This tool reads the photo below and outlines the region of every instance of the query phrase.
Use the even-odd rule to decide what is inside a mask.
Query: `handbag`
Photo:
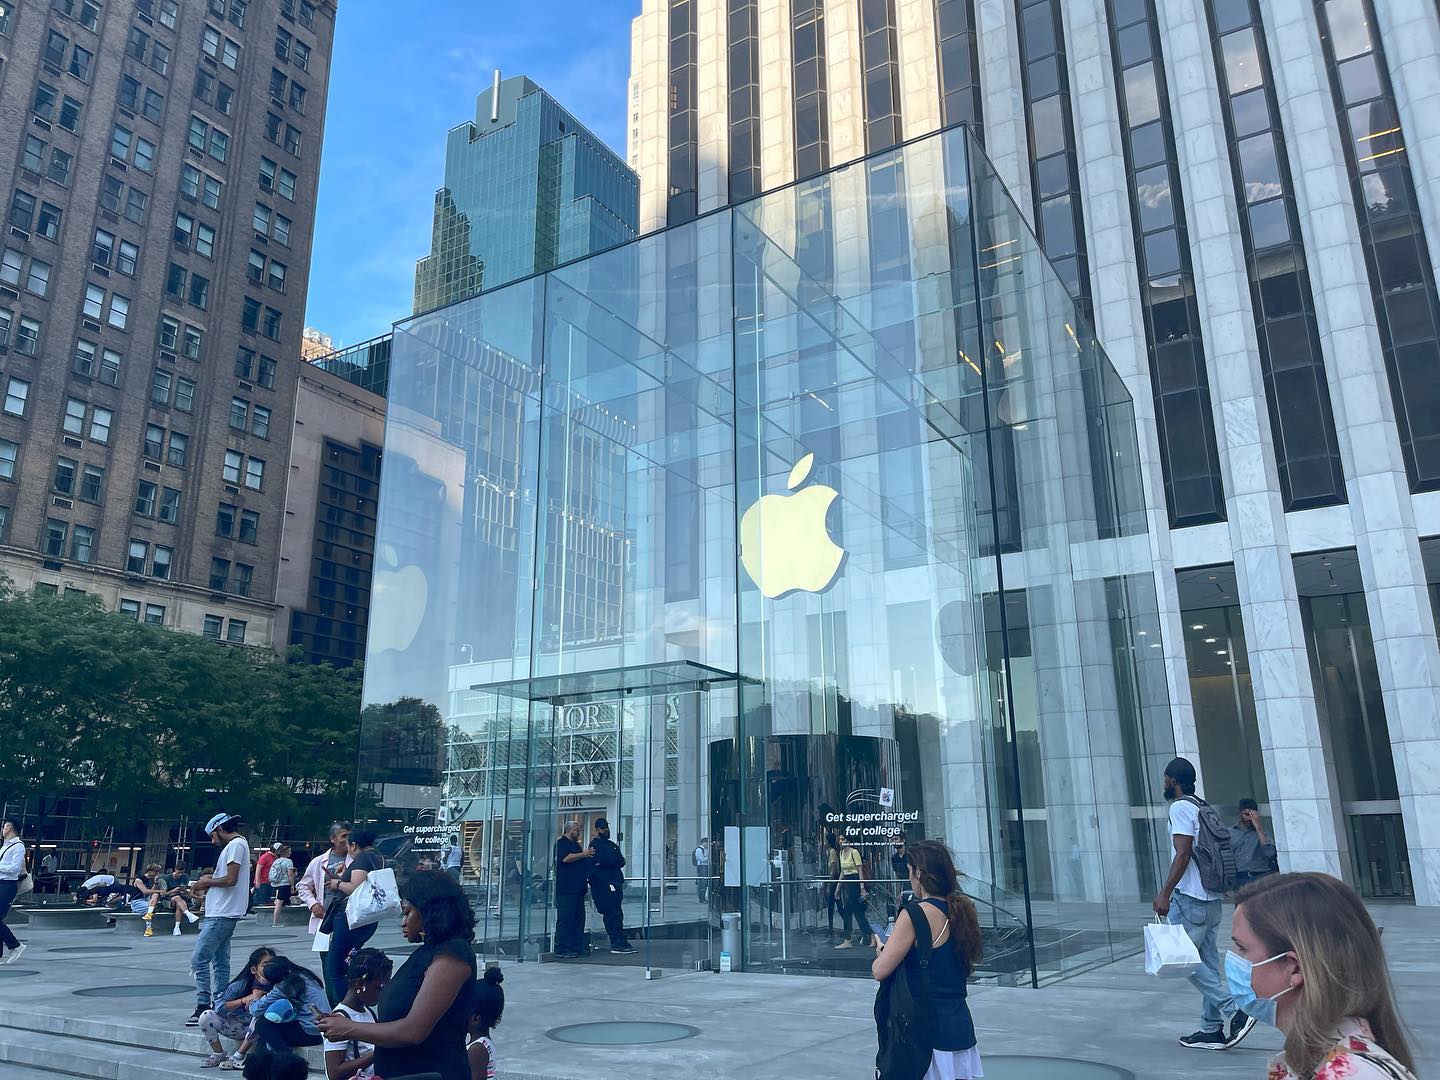
[[[1187,977],[1202,966],[1198,950],[1182,925],[1162,920],[1157,917],[1157,922],[1144,926],[1145,968],[1147,974],[1164,978],[1174,978]]]
[[[319,933],[329,936],[333,932],[336,919],[345,908],[347,898],[343,894],[337,893],[328,903],[318,929]]]
[[[394,872],[389,867],[368,871],[366,878],[350,895],[345,907],[346,921],[352,929],[378,922],[387,915],[399,912],[401,904]]]
[[[929,922],[917,903],[909,901],[904,906],[915,932],[915,950],[919,964],[913,968],[904,962],[880,986],[874,1008],[879,1043],[875,1074],[877,1080],[923,1080],[932,1063],[937,1026],[928,972],[932,951],[932,940]]]

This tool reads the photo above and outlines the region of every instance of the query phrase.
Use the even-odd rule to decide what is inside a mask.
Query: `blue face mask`
[[[1228,951],[1225,957],[1225,972],[1228,989],[1236,1005],[1247,1014],[1272,1027],[1276,1025],[1277,999],[1295,987],[1288,986],[1278,994],[1266,999],[1258,998],[1252,984],[1252,969],[1285,957],[1289,953],[1282,953],[1257,963],[1252,963],[1233,951]]]

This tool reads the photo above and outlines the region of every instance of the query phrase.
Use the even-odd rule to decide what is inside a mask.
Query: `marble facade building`
[[[633,24],[626,153],[640,180],[640,233],[675,225],[963,122],[970,127],[1134,399],[1158,643],[1176,746],[1200,765],[1203,792],[1229,813],[1238,799],[1253,794],[1272,823],[1283,867],[1340,873],[1366,895],[1440,904],[1440,657],[1433,606],[1440,582],[1440,148],[1433,73],[1440,60],[1440,10],[1420,0],[685,0],[646,0]],[[1004,527],[1002,483],[993,543],[1003,554],[1025,554]],[[1069,751],[1041,733],[1037,752],[1047,774]],[[843,266],[855,232],[834,221],[832,257]],[[1033,707],[1043,712],[1046,682],[1065,673],[1031,672]],[[1107,716],[1104,701],[1087,701],[1086,719]],[[1028,617],[1042,625],[1048,616],[1032,596]]]

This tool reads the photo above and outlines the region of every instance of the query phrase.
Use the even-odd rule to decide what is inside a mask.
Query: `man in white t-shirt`
[[[1206,889],[1193,856],[1194,844],[1200,830],[1200,802],[1196,795],[1196,770],[1188,759],[1177,757],[1166,766],[1163,780],[1172,844],[1172,862],[1166,879],[1152,904],[1154,912],[1183,927],[1199,953],[1203,966],[1188,977],[1203,998],[1201,1030],[1178,1040],[1183,1047],[1224,1051],[1239,1043],[1254,1027],[1257,1020],[1240,1010],[1231,996],[1221,970],[1216,938],[1222,915],[1223,896]]]
[[[204,918],[191,961],[197,988],[196,1008],[185,1026],[198,1026],[200,1016],[218,1000],[230,980],[230,941],[239,920],[248,914],[251,873],[251,856],[248,841],[238,833],[240,817],[221,812],[210,818],[205,830],[221,853],[211,874],[202,875],[192,886],[195,896],[204,898]]]

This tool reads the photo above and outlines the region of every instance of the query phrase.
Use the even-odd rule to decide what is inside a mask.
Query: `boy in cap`
[[[209,1009],[228,984],[230,968],[230,941],[239,920],[248,914],[251,873],[251,859],[248,841],[238,833],[239,816],[222,812],[213,816],[206,826],[206,832],[221,853],[213,872],[201,876],[192,887],[195,894],[205,900],[204,918],[191,961],[197,988],[196,1007],[185,1026],[198,1026],[200,1015]]]

